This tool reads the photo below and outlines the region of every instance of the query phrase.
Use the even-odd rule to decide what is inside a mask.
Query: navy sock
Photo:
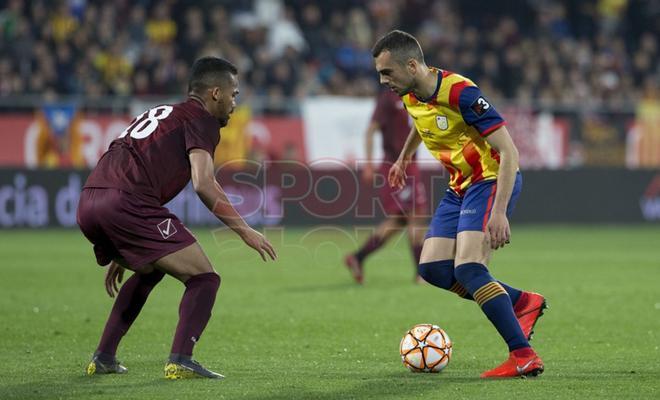
[[[454,273],[457,280],[469,292],[498,331],[507,344],[510,351],[530,346],[524,335],[515,316],[510,298],[505,289],[489,273],[487,269],[483,264],[475,263],[465,263],[456,267]]]
[[[522,291],[518,289],[512,287],[500,281],[497,282],[505,289],[508,294],[510,298],[511,303],[515,305],[519,298],[522,293]]]
[[[471,296],[465,288],[457,282],[454,276],[454,260],[452,259],[437,261],[427,263],[419,264],[418,273],[429,283],[437,287],[454,292],[461,297],[471,300]]]
[[[427,282],[444,289],[454,292],[459,296],[467,300],[473,300],[472,296],[461,284],[456,281],[454,274],[454,259],[419,264],[419,275],[423,277]],[[508,294],[511,300],[512,304],[516,303],[523,291],[512,287],[500,281],[498,281]]]

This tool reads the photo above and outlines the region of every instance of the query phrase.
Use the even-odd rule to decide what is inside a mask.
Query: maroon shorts
[[[379,196],[383,205],[386,216],[422,216],[427,215],[427,202],[425,186],[423,184],[420,172],[415,163],[408,167],[406,172],[408,177],[405,187],[400,190],[391,188],[387,182],[380,189]],[[387,179],[389,169],[392,164],[388,163],[382,163],[379,172]]]
[[[150,197],[133,194],[112,188],[84,188],[81,194],[77,212],[77,221],[82,232],[92,244],[99,265],[105,265],[116,258],[123,257],[131,268],[138,269],[176,251],[186,247],[196,242],[195,238],[177,217]]]

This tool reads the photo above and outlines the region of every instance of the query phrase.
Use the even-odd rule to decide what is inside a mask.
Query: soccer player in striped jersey
[[[426,65],[420,45],[412,35],[395,29],[379,39],[372,51],[381,82],[399,95],[414,123],[407,140],[397,160],[389,171],[388,180],[392,187],[403,187],[406,181],[406,168],[419,144],[423,142],[434,157],[440,161],[450,173],[449,189],[435,212],[425,239],[419,265],[419,274],[433,285],[453,292],[464,298],[476,301],[509,347],[509,357],[503,364],[482,374],[482,378],[536,376],[544,371],[543,362],[529,344],[533,328],[545,307],[545,298],[537,293],[521,291],[494,279],[486,267],[492,252],[510,242],[510,229],[508,221],[521,190],[522,178],[518,168],[518,152],[506,128],[504,120],[472,81],[461,75]]]

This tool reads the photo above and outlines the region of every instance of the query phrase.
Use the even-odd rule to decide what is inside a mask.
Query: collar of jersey
[[[432,95],[427,98],[420,98],[416,96],[413,94],[418,101],[425,103],[433,102],[437,96],[441,85],[442,79],[442,72],[438,69],[433,67],[429,68],[436,73],[437,73],[437,80],[436,87]]]
[[[197,97],[188,96],[188,100],[200,108],[206,111],[206,109],[201,99]]]

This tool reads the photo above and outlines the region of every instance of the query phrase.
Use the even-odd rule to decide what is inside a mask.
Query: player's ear
[[[417,60],[413,59],[415,58],[411,58],[407,61],[406,66],[406,67],[408,71],[411,75],[414,75],[416,73],[417,69],[417,64],[418,66]]]
[[[216,86],[211,89],[211,94],[214,101],[218,101],[221,98],[222,92],[221,88]]]

